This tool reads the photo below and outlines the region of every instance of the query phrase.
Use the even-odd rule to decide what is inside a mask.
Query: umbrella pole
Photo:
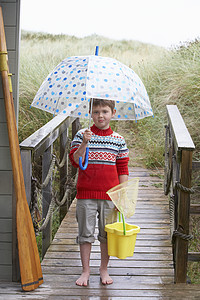
[[[93,98],[91,98],[91,107],[90,111],[89,124],[89,130],[91,126],[91,118],[93,106]],[[99,50],[99,46],[96,46],[95,52],[95,56],[98,56]]]
[[[86,169],[88,165],[89,151],[89,147],[86,148],[85,163],[83,167],[82,162],[82,157],[79,157],[79,166],[81,170],[85,170]],[[89,120],[89,130],[91,126],[91,120],[93,105],[93,98],[91,98],[91,104]],[[99,46],[96,46],[95,55],[98,55],[99,50]]]
[[[93,98],[91,98],[91,106],[89,120],[89,130],[91,126],[91,119],[93,106]]]

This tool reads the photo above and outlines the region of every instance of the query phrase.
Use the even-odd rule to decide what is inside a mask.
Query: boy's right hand
[[[92,133],[90,129],[86,129],[83,134],[83,143],[85,144],[89,143],[87,142],[91,140]]]

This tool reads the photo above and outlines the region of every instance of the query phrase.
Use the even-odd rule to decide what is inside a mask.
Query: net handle
[[[124,235],[126,235],[126,228],[124,215],[121,213],[120,214],[120,210],[118,213],[119,217],[119,222],[121,222],[121,218],[122,216],[123,228]]]

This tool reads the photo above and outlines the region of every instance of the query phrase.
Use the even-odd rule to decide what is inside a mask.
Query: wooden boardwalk
[[[98,241],[95,242],[92,248],[91,259],[91,274],[88,287],[80,287],[75,285],[75,281],[81,273],[81,264],[79,252],[79,248],[75,241],[77,230],[77,224],[75,218],[75,201],[71,206],[69,212],[63,221],[51,245],[48,250],[42,263],[44,278],[44,284],[36,290],[28,293],[21,292],[19,283],[0,283],[0,299],[96,299],[136,299],[140,300],[151,299],[200,299],[200,285],[173,284],[173,266],[170,236],[168,201],[168,197],[164,196],[162,185],[163,180],[156,176],[153,172],[138,167],[134,169],[130,168],[130,177],[140,177],[140,184],[138,201],[135,214],[127,222],[141,226],[141,230],[137,237],[134,256],[124,260],[120,260],[112,256],[109,263],[109,272],[114,280],[114,284],[107,286],[102,285],[99,278],[100,250]]]

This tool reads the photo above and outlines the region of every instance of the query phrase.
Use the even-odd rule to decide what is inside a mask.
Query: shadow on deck
[[[81,264],[78,245],[76,244],[77,224],[75,218],[75,200],[72,204],[43,260],[42,265],[44,280],[44,284],[35,291],[27,293],[21,292],[19,284],[11,283],[0,283],[0,299],[93,299],[137,299],[141,300],[148,299],[200,299],[200,285],[173,284],[174,278],[172,251],[170,237],[170,225],[168,203],[168,197],[163,194],[162,184],[163,180],[150,171],[138,167],[134,169],[130,168],[130,177],[140,177],[140,185],[136,213],[127,222],[140,226],[141,230],[137,237],[134,255],[124,260],[120,260],[114,257],[110,257],[109,268],[109,272],[114,280],[114,284],[107,286],[103,286],[100,282],[99,274],[100,256],[100,248],[97,240],[92,247],[91,260],[91,274],[88,287],[80,287],[75,285],[75,281],[81,273]]]

